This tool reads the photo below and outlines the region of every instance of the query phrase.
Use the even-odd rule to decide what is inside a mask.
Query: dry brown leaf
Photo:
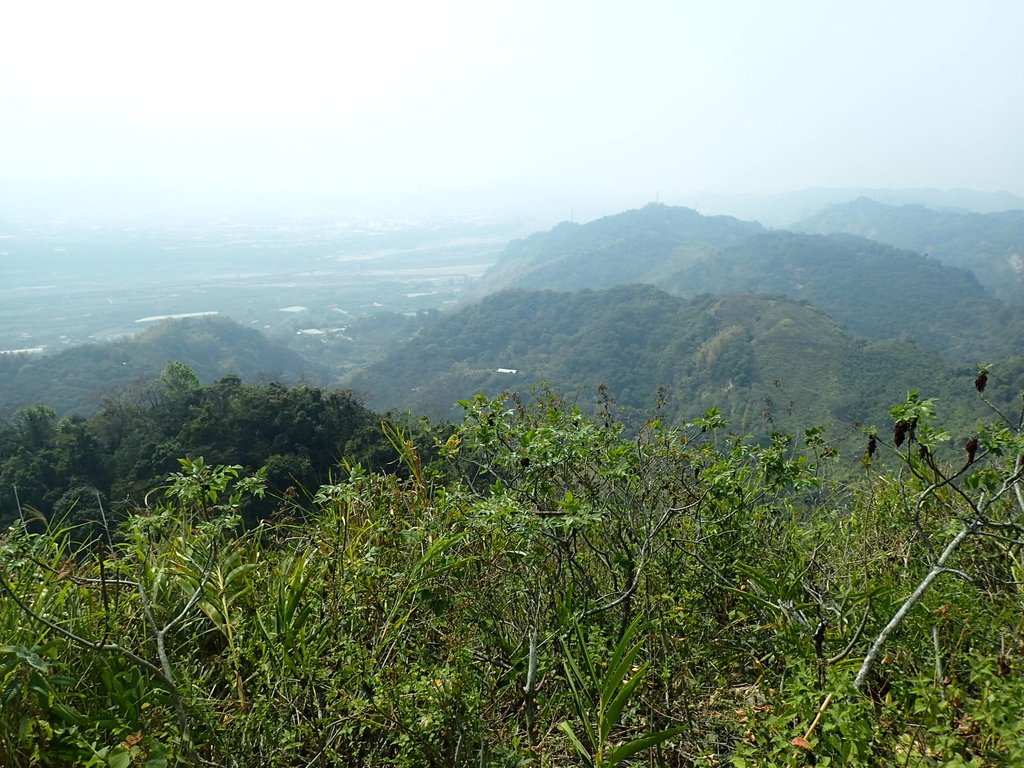
[[[127,749],[130,749],[138,745],[142,740],[143,736],[141,732],[137,732],[132,734],[125,738],[123,746]]]

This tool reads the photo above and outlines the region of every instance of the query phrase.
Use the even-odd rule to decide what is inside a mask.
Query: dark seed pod
[[[914,417],[909,423],[908,432],[908,437],[910,441],[916,441],[916,430],[918,423],[918,418]]]
[[[1001,653],[997,660],[997,674],[1001,677],[1006,677],[1011,673],[1012,667],[1008,656]]]
[[[906,438],[908,427],[909,426],[907,422],[900,420],[894,426],[893,439],[896,446],[898,447],[902,445]]]
[[[974,462],[976,453],[978,448],[978,441],[977,437],[972,437],[965,443],[965,448],[968,458],[968,465]]]
[[[525,469],[529,467],[531,463],[530,457],[521,457],[519,462],[521,467]]]
[[[918,454],[921,459],[927,459],[930,454],[928,447],[923,444],[919,446]]]
[[[987,373],[983,372],[976,377],[974,384],[976,389],[979,393],[983,393],[987,384],[987,380],[988,378]]]
[[[867,445],[867,455],[869,458],[874,456],[877,449],[877,445],[876,436],[872,434],[869,438]]]

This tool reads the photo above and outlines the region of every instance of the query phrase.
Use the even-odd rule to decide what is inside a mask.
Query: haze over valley
[[[302,329],[317,330],[317,322],[336,329],[351,319],[382,308],[401,313],[452,302],[468,282],[486,269],[509,236],[519,231],[516,222],[459,221],[401,222],[319,220],[262,222],[215,221],[156,228],[141,226],[101,227],[7,224],[0,243],[5,269],[0,347],[7,349],[41,348],[46,351],[135,332],[160,319],[202,314],[219,314],[272,333],[303,319]]]

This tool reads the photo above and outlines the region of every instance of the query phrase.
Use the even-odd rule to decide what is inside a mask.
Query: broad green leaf
[[[131,764],[131,755],[129,751],[123,747],[119,746],[111,750],[107,757],[107,763],[110,768],[130,768]]]
[[[642,646],[642,643],[636,643],[624,653],[620,653],[621,648],[617,649],[615,655],[609,665],[609,669],[601,691],[601,700],[608,703],[614,696],[616,689],[621,686],[635,658]],[[623,643],[628,639],[624,636]]]

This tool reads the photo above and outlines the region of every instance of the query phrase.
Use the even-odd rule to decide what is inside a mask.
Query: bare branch
[[[854,688],[861,690],[881,651],[891,634],[897,629],[939,576],[946,571],[945,564],[967,538],[976,531],[976,523],[965,523],[959,532],[949,543],[928,573],[878,635],[870,648],[854,680]]]
[[[18,607],[27,616],[63,637],[88,650],[110,653],[118,653],[145,668],[156,675],[166,683],[174,684],[168,680],[161,669],[144,658],[117,643],[90,641],[61,626],[37,613],[14,591],[5,578],[0,578],[0,588]]]

